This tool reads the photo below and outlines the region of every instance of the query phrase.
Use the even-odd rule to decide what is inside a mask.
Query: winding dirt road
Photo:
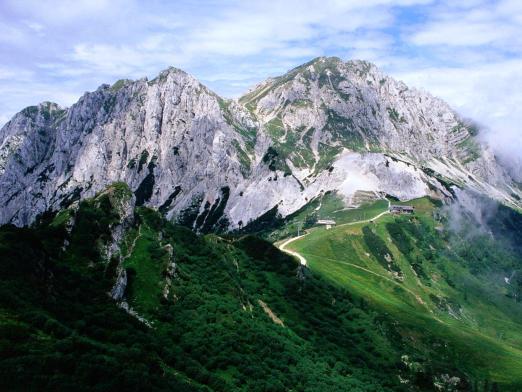
[[[286,241],[277,247],[282,251],[295,257],[299,260],[300,264],[306,266],[307,264],[306,258],[297,252],[287,249],[286,250],[286,246],[295,241],[309,234],[306,234],[294,237],[292,237]],[[337,227],[341,227],[355,225],[364,223],[368,223],[372,221],[376,220],[385,215],[389,213],[389,208],[391,204],[390,200],[386,199],[388,203],[388,209],[382,212],[371,218],[364,220],[357,221],[346,223],[336,226]]]
[[[292,242],[297,240],[307,235],[305,234],[303,235],[294,237],[289,239],[279,246],[280,250],[297,258],[299,261],[301,265],[307,265],[307,261],[306,260],[303,256],[296,252],[285,248],[286,246]]]

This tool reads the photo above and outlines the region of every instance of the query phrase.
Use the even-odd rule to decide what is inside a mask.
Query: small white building
[[[321,219],[317,221],[317,224],[321,225],[325,225],[326,226],[326,230],[328,230],[333,226],[335,226],[336,222],[333,220]]]

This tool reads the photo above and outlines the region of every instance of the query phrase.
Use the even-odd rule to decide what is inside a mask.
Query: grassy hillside
[[[452,232],[444,229],[448,217],[426,198],[408,202],[415,205],[417,213],[413,216],[396,216],[386,215],[373,223],[340,226],[330,230],[314,227],[306,237],[291,243],[288,247],[305,257],[311,272],[324,277],[331,283],[365,299],[372,308],[393,318],[402,338],[417,348],[419,357],[413,360],[422,368],[427,357],[433,360],[438,358],[460,369],[481,388],[487,383],[501,389],[520,390],[522,386],[522,308],[513,292],[517,290],[517,282],[506,283],[504,277],[515,276],[522,266],[522,256],[515,244],[520,244],[521,219],[518,214],[501,209],[494,218],[490,219],[495,232],[479,232],[472,234],[469,225]],[[511,233],[519,233],[510,244],[502,235],[494,236],[507,225]]]
[[[373,200],[369,200],[363,203],[357,208],[347,208],[342,198],[334,192],[326,192],[325,194],[311,201],[294,213],[282,218],[273,217],[269,220],[265,219],[259,219],[259,221],[249,225],[243,231],[266,239],[273,242],[287,237],[297,235],[298,231],[302,231],[313,227],[319,219],[333,219],[339,224],[348,223],[356,221],[368,219],[388,209],[388,201],[383,199]]]

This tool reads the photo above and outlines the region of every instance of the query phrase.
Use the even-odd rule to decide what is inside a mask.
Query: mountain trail
[[[292,250],[286,249],[289,244],[308,235],[308,233],[302,235],[290,238],[277,247],[282,251],[295,257],[299,260],[300,264],[306,266],[307,264],[306,258],[297,252]],[[386,199],[388,203],[388,208],[384,211],[371,218],[364,220],[356,221],[342,224],[335,227],[341,227],[355,225],[364,223],[368,223],[372,221],[376,220],[389,213],[389,209],[391,205],[390,200]]]
[[[311,256],[324,259],[335,262],[341,264],[350,266],[366,272],[383,279],[401,288],[409,294],[413,296],[417,302],[428,310],[437,321],[444,323],[444,322],[433,314],[433,312],[419,294],[406,287],[399,282],[395,281],[395,280],[384,275],[378,273],[369,269],[356,264],[338,260],[322,256],[307,253],[308,256]]]
[[[295,257],[299,260],[300,264],[305,266],[307,265],[307,261],[306,260],[303,256],[296,252],[291,250],[286,249],[286,246],[291,243],[307,235],[308,234],[304,234],[304,235],[297,236],[289,239],[279,246],[279,249],[282,251]]]
[[[322,256],[307,253],[308,256],[311,256],[325,259],[353,267],[379,277],[392,283],[400,287],[413,296],[418,303],[426,308],[431,314],[433,312],[418,294],[400,284],[400,283],[388,277],[356,264],[351,263],[329,258]],[[309,233],[290,238],[277,247],[282,251],[299,259],[300,264],[306,266],[307,262],[306,258],[301,254],[295,251],[287,249],[286,248],[289,244],[308,235]],[[351,222],[339,225],[337,227],[349,226],[374,221],[389,213],[389,208],[391,205],[390,199],[386,199],[388,203],[388,209],[369,219]],[[437,317],[433,316],[438,322],[445,323]]]

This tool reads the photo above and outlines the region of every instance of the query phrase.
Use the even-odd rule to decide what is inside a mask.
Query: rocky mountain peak
[[[474,140],[474,130],[442,101],[426,93],[417,91],[383,74],[373,65],[364,61],[343,61],[334,57],[320,57],[260,84],[236,101],[221,98],[184,71],[171,67],[153,79],[121,80],[85,94],[67,110],[49,102],[24,109],[0,130],[0,222],[28,224],[41,212],[66,206],[79,198],[92,196],[112,182],[125,182],[135,194],[137,205],[145,204],[156,207],[168,217],[202,231],[233,229],[242,227],[267,213],[284,217],[328,191],[338,192],[350,205],[358,191],[377,196],[386,193],[405,199],[429,194],[435,197],[453,197],[452,186],[468,187],[512,205],[517,205],[520,191],[496,162],[494,157]]]

